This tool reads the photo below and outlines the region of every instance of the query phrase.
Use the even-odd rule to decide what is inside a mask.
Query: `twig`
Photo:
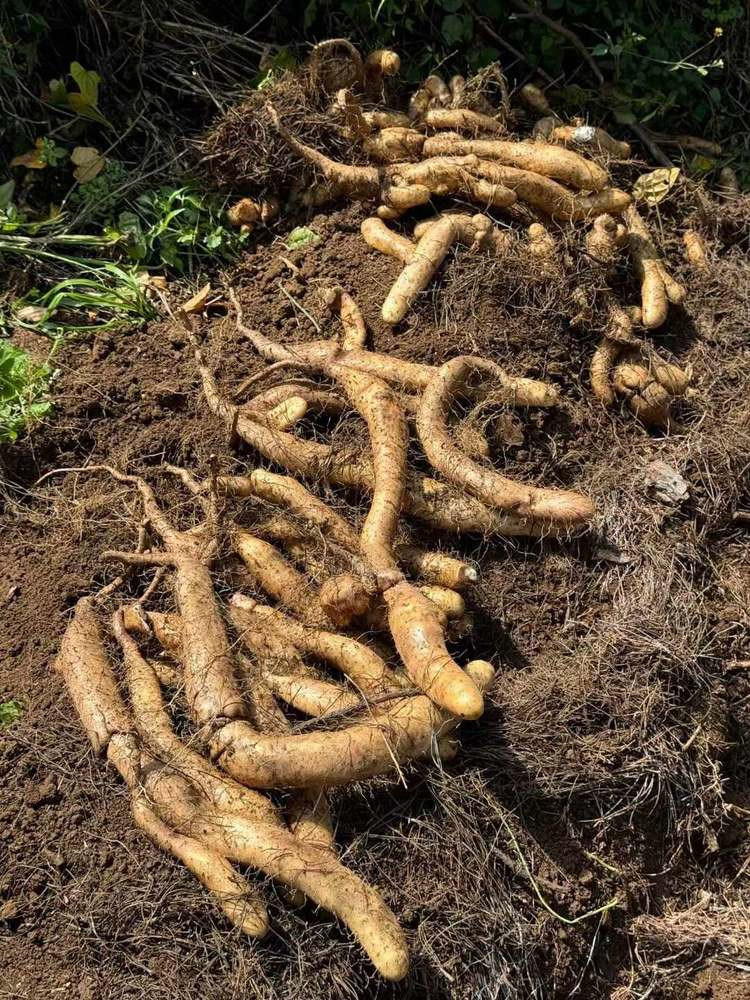
[[[649,151],[654,159],[663,166],[670,168],[674,166],[673,162],[669,158],[644,127],[637,123],[632,123],[627,127],[636,135],[639,140]]]
[[[589,51],[577,34],[563,24],[550,18],[542,12],[532,7],[523,0],[511,0],[514,7],[521,11],[523,16],[537,21],[568,40],[579,53],[586,63],[600,86],[604,84],[604,77]]]
[[[489,20],[479,13],[474,4],[466,0],[465,5],[472,15],[478,27],[488,38],[507,51],[518,60],[531,68],[548,84],[553,84],[553,78],[543,68],[534,65],[517,49],[497,32]]]

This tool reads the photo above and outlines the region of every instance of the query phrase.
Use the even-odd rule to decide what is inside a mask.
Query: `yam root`
[[[390,290],[381,310],[382,319],[392,326],[402,320],[419,293],[425,289],[449,252],[452,245],[458,242],[469,246],[475,250],[488,250],[496,256],[502,256],[508,249],[508,239],[487,217],[480,215],[470,216],[461,212],[439,216],[433,220],[427,220],[414,228],[417,240],[403,270]]]
[[[622,356],[613,373],[613,384],[616,391],[626,398],[629,407],[636,417],[648,426],[668,428],[671,422],[670,405],[673,399],[682,395],[687,391],[692,375],[690,368],[682,369],[675,365],[656,359],[648,360],[635,351]]]
[[[610,406],[614,401],[615,395],[612,383],[612,369],[622,350],[622,345],[616,341],[605,337],[600,342],[592,358],[590,368],[590,378],[592,390],[596,398],[605,406]]]
[[[451,91],[441,76],[435,74],[431,74],[425,80],[422,87],[430,94],[432,99],[436,105],[447,107],[450,103],[452,99]]]
[[[374,474],[369,461],[338,458],[328,445],[302,439],[286,432],[272,432],[248,418],[222,394],[193,336],[195,358],[209,409],[232,431],[270,460],[311,482],[323,480],[369,493],[374,487]],[[431,478],[407,473],[404,506],[406,512],[442,530],[483,534],[534,535],[569,531],[567,527],[548,522],[540,522],[518,514],[493,511],[473,498]],[[404,389],[420,390],[429,382],[435,372],[434,368],[367,351],[350,351],[337,356],[337,365],[370,371]],[[508,401],[517,405],[554,405],[557,397],[551,388],[533,380],[509,377],[502,373],[501,391]],[[302,365],[309,356],[313,360],[330,354],[333,345],[327,341],[295,349],[294,357],[289,351],[246,327],[240,327],[264,357],[274,361],[296,357]]]
[[[492,183],[510,188],[520,200],[553,218],[568,221],[584,220],[603,213],[621,214],[631,202],[629,194],[614,188],[603,188],[591,194],[572,191],[551,178],[535,172],[509,166],[489,160],[480,160],[474,171]],[[540,145],[540,149],[547,148]]]
[[[502,182],[498,183],[474,176],[471,169],[477,161],[473,156],[437,156],[419,163],[394,163],[382,167],[349,165],[337,162],[295,138],[282,124],[273,105],[267,105],[267,111],[279,135],[293,151],[318,171],[324,180],[305,194],[305,203],[315,205],[342,198],[364,201],[377,200],[381,203],[380,217],[394,218],[413,207],[427,203],[433,195],[445,195],[462,193],[467,197],[482,204],[504,207],[513,203],[515,196]]]
[[[482,714],[484,707],[482,693],[469,675],[460,668],[445,648],[443,630],[436,615],[431,601],[406,581],[387,589],[384,596],[387,605],[390,631],[407,673],[421,690],[425,691],[431,700],[457,718],[476,719]]]
[[[456,590],[462,589],[478,580],[478,574],[475,569],[463,561],[439,552],[431,552],[412,545],[401,544],[397,546],[395,551],[398,559],[412,574],[434,584]]]
[[[140,494],[145,514],[152,528],[164,542],[165,549],[143,553],[105,552],[103,558],[122,562],[126,564],[168,566],[173,569],[173,586],[176,605],[186,625],[183,629],[181,657],[188,707],[193,718],[200,724],[210,723],[218,717],[241,717],[244,713],[243,699],[236,679],[233,660],[214,592],[209,566],[216,547],[215,518],[208,503],[206,522],[187,531],[177,531],[163,513],[150,486],[141,477],[124,474],[108,466],[90,467],[105,471],[118,481],[134,486]]]
[[[370,217],[361,223],[361,232],[367,244],[374,249],[400,260],[404,263],[408,263],[413,255],[416,245],[413,241],[395,232],[388,227],[383,220],[377,217]]]
[[[395,325],[402,320],[419,293],[425,289],[447,255],[456,237],[454,225],[450,217],[446,216],[429,227],[427,231],[418,242],[411,258],[389,292],[381,310],[382,319],[387,323]]]
[[[645,222],[635,207],[631,205],[626,211],[625,217],[628,228],[628,245],[641,285],[642,319],[644,327],[651,329],[659,327],[666,321],[669,303],[679,304],[683,302],[686,294],[685,289],[670,276],[654,245]]]
[[[89,601],[79,606],[87,639],[84,647],[77,638],[66,646],[66,663],[59,667],[66,680],[71,677],[74,702],[83,719],[119,719],[127,728],[108,732],[106,744],[97,743],[131,787],[134,819],[153,841],[183,862],[213,892],[226,915],[246,932],[260,937],[267,929],[265,909],[227,862],[246,863],[297,890],[342,919],[351,929],[384,978],[401,979],[408,969],[408,955],[400,927],[378,894],[341,865],[330,852],[307,844],[286,831],[268,799],[220,776],[204,759],[183,747],[180,751],[178,770],[155,759],[138,743],[99,637],[94,635]],[[156,704],[142,694],[142,721],[151,721]],[[95,684],[86,688],[80,682],[93,658]],[[98,723],[91,731],[98,742],[105,732]],[[198,774],[191,769],[195,756],[200,761]],[[79,632],[80,618],[72,629]]]
[[[242,594],[235,594],[230,602],[229,613],[240,634],[249,629],[263,630],[272,635],[277,635],[292,643],[299,651],[323,660],[345,674],[358,689],[366,694],[379,694],[399,686],[392,672],[378,655],[363,644],[351,638],[323,629],[303,625],[284,613],[260,603]]]
[[[615,139],[604,130],[590,125],[566,126],[559,125],[554,127],[549,135],[549,141],[567,146],[581,147],[609,155],[618,159],[629,159],[631,155],[631,148],[629,144]]]
[[[455,729],[459,719],[443,712],[425,695],[410,695],[405,693],[404,697],[387,702],[382,710],[373,705],[368,720],[352,724],[343,729],[293,733],[286,737],[265,737],[254,734],[239,720],[230,723],[219,732],[212,745],[213,753],[225,770],[241,782],[258,787],[306,787],[317,782],[319,774],[326,774],[326,786],[341,785],[391,770],[394,765],[423,757]],[[467,663],[464,673],[480,696],[489,675],[483,660],[474,679],[472,662]]]
[[[450,219],[453,226],[455,241],[469,247],[473,251],[489,251],[492,256],[501,257],[505,255],[509,249],[510,241],[508,234],[493,224],[491,219],[484,215],[478,214],[472,216],[465,213],[450,212],[439,215],[434,218],[421,221],[414,228],[414,235],[416,239],[421,239],[432,225],[439,220],[445,218]]]
[[[332,107],[333,114],[344,121],[344,134],[355,142],[371,134],[372,127],[365,117],[359,101],[349,88],[340,88],[336,94]]]
[[[312,624],[321,624],[328,619],[322,609],[319,598],[304,576],[289,563],[274,546],[244,530],[237,530],[234,534],[234,546],[238,554],[259,587],[281,605],[295,611],[303,620]]]
[[[62,677],[88,739],[97,754],[105,753],[113,734],[131,732],[132,722],[119,693],[103,644],[94,604],[91,598],[82,598],[77,603],[73,615],[65,631],[60,650],[54,662],[54,668]]]
[[[593,514],[593,507],[587,497],[570,491],[540,489],[519,484],[477,464],[466,457],[452,442],[447,427],[446,420],[455,396],[473,373],[498,377],[497,365],[487,360],[464,356],[455,359],[441,367],[423,393],[417,415],[417,430],[424,450],[431,463],[446,479],[464,488],[490,506],[519,513],[529,517],[574,526],[587,522]]]
[[[267,674],[266,679],[274,695],[298,711],[313,717],[321,716],[333,712],[348,712],[362,705],[361,697],[339,685],[309,677],[301,677]]]
[[[695,230],[689,229],[683,235],[683,239],[685,250],[685,256],[689,263],[698,271],[705,272],[709,271],[708,255],[708,251],[706,243],[702,235]]]
[[[411,127],[411,121],[408,115],[396,111],[375,109],[362,112],[365,123],[369,126],[370,130],[376,130],[393,127],[400,127],[407,128]]]
[[[377,98],[382,95],[384,78],[398,74],[400,70],[401,62],[399,55],[394,51],[387,49],[378,49],[369,53],[364,62],[364,81],[366,94],[372,98]]]
[[[503,122],[497,119],[466,108],[429,108],[424,117],[424,123],[429,128],[441,131],[453,131],[467,134],[471,136],[478,136],[483,134],[502,135],[507,131]]]
[[[528,239],[526,245],[526,251],[541,276],[546,277],[553,277],[561,272],[562,267],[559,252],[554,239],[546,227],[539,223],[534,223],[528,227]]]
[[[397,163],[420,157],[425,139],[423,134],[411,128],[393,126],[379,130],[364,139],[362,145],[363,150],[369,158],[379,163]]]
[[[618,249],[626,238],[626,229],[613,216],[603,213],[595,218],[586,237],[586,250],[593,260],[608,268],[614,263]]]
[[[532,110],[540,114],[549,115],[551,111],[551,107],[547,98],[542,89],[534,84],[528,83],[521,87],[519,91],[519,95],[526,105]]]
[[[551,179],[575,189],[597,192],[605,189],[608,179],[607,172],[600,166],[572,151],[536,143],[507,141],[494,139],[480,140],[443,139],[440,135],[425,140],[423,151],[424,157],[458,156],[475,155],[483,160],[490,160],[502,165],[537,174]]]

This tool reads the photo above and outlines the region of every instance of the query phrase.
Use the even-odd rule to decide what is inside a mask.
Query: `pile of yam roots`
[[[339,319],[335,338],[286,346],[245,325],[238,300],[230,289],[239,332],[268,364],[231,395],[222,389],[207,361],[191,317],[179,308],[173,315],[190,339],[207,409],[264,462],[233,476],[213,466],[203,479],[183,468],[165,466],[201,513],[193,526],[178,525],[145,479],[108,466],[87,467],[134,488],[144,515],[135,550],[104,552],[103,559],[124,565],[123,574],[96,595],[79,600],[56,661],[90,742],[119,771],[131,791],[133,819],[154,842],[180,860],[203,883],[231,922],[258,938],[268,930],[264,900],[234,866],[249,866],[284,885],[291,903],[305,897],[346,923],[381,975],[396,981],[408,972],[406,937],[379,893],[339,862],[334,846],[326,789],[394,773],[413,761],[450,759],[457,751],[457,725],[480,717],[495,668],[484,659],[457,664],[448,646],[471,628],[462,592],[477,580],[477,569],[440,548],[414,545],[403,518],[415,519],[436,533],[540,537],[583,532],[595,511],[589,498],[577,492],[527,485],[499,474],[486,459],[489,445],[475,424],[451,416],[493,404],[523,408],[555,406],[558,392],[543,382],[509,375],[489,359],[463,355],[435,367],[368,350],[366,325],[355,301],[341,287],[327,287],[322,298]],[[403,261],[404,268],[383,303],[383,319],[397,325],[455,243],[502,258],[509,234],[480,209],[509,211],[522,202],[536,213],[526,243],[530,265],[543,271],[561,266],[550,223],[575,222],[588,226],[587,252],[601,267],[602,283],[618,254],[629,253],[642,286],[640,304],[609,303],[611,324],[591,366],[594,391],[605,403],[621,392],[641,419],[664,424],[672,397],[685,391],[689,377],[675,366],[645,358],[637,330],[658,327],[685,291],[669,276],[628,193],[609,187],[605,156],[628,156],[627,148],[596,128],[563,125],[549,116],[532,141],[504,139],[504,111],[492,108],[460,79],[429,78],[404,113],[377,106],[385,75],[399,69],[394,52],[338,61],[350,74],[345,86],[331,86],[331,101],[373,163],[365,166],[339,163],[298,141],[268,107],[279,135],[313,171],[303,197],[310,205],[349,198],[376,205],[361,231],[368,244]],[[304,434],[303,416],[336,416],[354,411],[367,427],[369,449],[355,455]],[[413,207],[448,197],[477,206],[473,215],[457,204],[419,223],[412,239],[386,225]],[[320,485],[346,490],[370,503],[360,524],[320,498]],[[230,596],[217,582],[227,543],[241,562],[248,591]],[[155,576],[134,603],[115,600],[124,575],[152,566]],[[270,208],[245,198],[231,209],[237,224],[254,225]],[[147,607],[164,582],[173,598],[165,612]],[[176,735],[175,705],[190,717],[189,738]],[[409,448],[419,446],[435,478],[414,467]],[[237,514],[247,503],[262,512],[247,529]]]

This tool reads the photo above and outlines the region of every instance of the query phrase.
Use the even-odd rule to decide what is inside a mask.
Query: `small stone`
[[[677,470],[661,460],[657,460],[650,463],[646,468],[645,481],[648,490],[664,503],[680,503],[689,497],[690,486]]]

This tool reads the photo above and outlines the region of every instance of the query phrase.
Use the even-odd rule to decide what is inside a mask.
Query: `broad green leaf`
[[[441,29],[443,38],[449,46],[454,45],[461,41],[468,41],[471,37],[473,27],[473,23],[471,17],[467,15],[450,14],[443,18]]]
[[[86,70],[79,62],[72,62],[70,66],[70,73],[74,80],[78,85],[81,97],[85,103],[95,108],[98,101],[98,92],[101,81],[101,77],[94,71]]]

